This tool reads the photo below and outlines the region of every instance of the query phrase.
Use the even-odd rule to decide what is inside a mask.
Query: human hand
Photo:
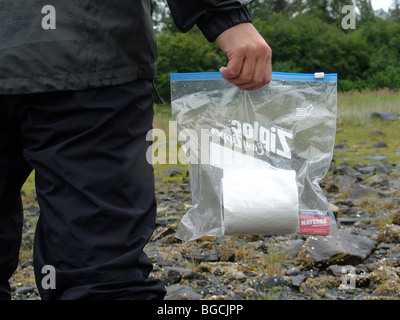
[[[271,82],[272,64],[272,50],[266,42],[251,23],[241,23],[226,30],[217,37],[216,42],[219,47],[226,55],[229,61],[226,67],[220,69],[221,75],[228,81],[237,86],[242,90],[250,91],[258,89]]]

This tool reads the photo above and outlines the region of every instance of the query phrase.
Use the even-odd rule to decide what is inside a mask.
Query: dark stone
[[[337,219],[339,220],[338,221],[340,225],[352,225],[358,221],[359,221],[359,218],[347,217],[342,217]]]
[[[167,300],[198,300],[203,297],[203,296],[190,287],[185,285],[174,284],[176,285],[171,285],[166,287],[167,291],[167,293],[164,299]]]
[[[369,157],[365,157],[364,160],[369,161],[378,162],[382,162],[386,163],[388,162],[388,158],[385,156],[367,156]]]
[[[378,119],[384,121],[392,121],[398,119],[399,117],[396,113],[392,112],[389,112],[380,111],[376,112],[373,112],[370,117],[372,119]]]
[[[298,289],[303,281],[307,279],[307,277],[303,275],[295,275],[297,276],[292,276],[292,280],[291,285],[294,287]]]
[[[344,149],[345,148],[345,144],[341,143],[339,143],[335,145],[334,148],[336,150],[340,149]]]
[[[254,281],[252,285],[255,290],[261,291],[265,291],[273,287],[285,285],[286,283],[285,279],[280,275],[270,276],[267,274],[261,274],[261,275],[257,277]]]
[[[367,166],[369,167],[361,167],[357,168],[357,171],[361,172],[363,174],[371,174],[375,173],[376,167],[372,166]]]
[[[182,175],[182,171],[179,168],[173,167],[171,168],[170,168],[167,174],[169,177],[173,177],[178,175]]]
[[[289,276],[293,276],[291,277],[298,275],[300,273],[300,269],[296,267],[293,267],[291,268],[286,271],[286,275]]]
[[[186,268],[176,267],[166,267],[164,270],[163,274],[160,276],[160,280],[164,282],[167,285],[178,283],[183,279],[192,279],[197,277],[197,273],[191,270]]]
[[[218,253],[214,252],[206,252],[202,253],[193,253],[183,254],[183,257],[189,260],[193,260],[199,262],[215,262],[220,261],[220,257]]]
[[[381,148],[388,147],[388,146],[385,141],[379,141],[372,145],[372,148]]]
[[[336,237],[328,236],[325,237],[319,236],[309,238],[305,245],[306,251],[311,259],[317,267],[324,268],[333,264],[344,265],[357,265],[367,258],[376,247],[376,242],[368,238],[342,232],[339,232]]]

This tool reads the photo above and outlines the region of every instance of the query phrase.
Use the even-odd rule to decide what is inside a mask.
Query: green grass
[[[362,159],[368,156],[384,155],[388,157],[389,162],[395,163],[399,163],[400,157],[400,120],[390,121],[385,122],[371,119],[371,114],[376,111],[388,111],[400,114],[400,92],[386,89],[372,92],[354,92],[338,95],[338,113],[336,143],[344,143],[347,150],[343,152],[339,150],[336,152],[338,156],[346,158],[352,161],[358,161],[363,162]],[[379,141],[385,141],[388,147],[384,148],[371,148],[373,144]]]
[[[386,89],[382,89],[377,91],[366,91],[358,92],[356,91],[344,93],[338,93],[338,127],[350,126],[351,127],[363,127],[371,123],[370,116],[374,111],[389,111],[399,113],[400,111],[400,91]]]
[[[166,160],[165,163],[159,164],[155,159],[153,162],[154,172],[156,177],[174,181],[174,178],[165,177],[171,167],[176,167],[180,169],[185,173],[186,173],[188,169],[184,155],[177,142],[176,135],[176,127],[169,122],[172,121],[171,105],[165,103],[162,105],[155,105],[154,108],[155,112],[153,124],[154,129],[163,131],[166,135],[162,139],[158,139],[159,137],[153,142],[153,147],[155,150],[155,156],[159,159]],[[156,131],[154,135],[158,135]],[[173,154],[169,152],[173,150]]]

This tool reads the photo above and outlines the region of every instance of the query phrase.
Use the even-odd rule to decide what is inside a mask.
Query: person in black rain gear
[[[0,299],[11,298],[9,280],[17,267],[23,220],[23,210],[20,193],[22,185],[34,169],[40,216],[37,224],[34,243],[34,263],[36,283],[42,299],[162,299],[166,291],[160,280],[148,278],[152,266],[143,250],[154,229],[156,210],[153,169],[146,159],[146,151],[151,143],[145,140],[153,121],[152,81],[156,73],[157,47],[152,27],[150,0],[120,1],[42,1],[38,0],[26,1],[0,0]],[[253,26],[247,7],[249,0],[169,0],[168,4],[177,27],[184,33],[197,25],[209,41],[215,41],[228,58],[228,64],[220,70],[225,78],[243,90],[257,90],[271,80],[271,49]]]

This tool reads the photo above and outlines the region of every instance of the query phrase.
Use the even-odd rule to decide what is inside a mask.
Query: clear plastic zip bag
[[[337,225],[328,201],[319,185],[319,181],[326,175],[332,159],[336,128],[337,110],[337,74],[294,74],[273,72],[270,84],[258,90],[250,92],[242,91],[222,78],[221,73],[205,73],[171,74],[171,101],[173,118],[177,122],[178,138],[187,160],[192,194],[192,206],[181,219],[175,236],[185,241],[193,240],[206,235],[215,236],[238,234],[280,235],[296,233],[300,234],[333,235],[337,233]]]

